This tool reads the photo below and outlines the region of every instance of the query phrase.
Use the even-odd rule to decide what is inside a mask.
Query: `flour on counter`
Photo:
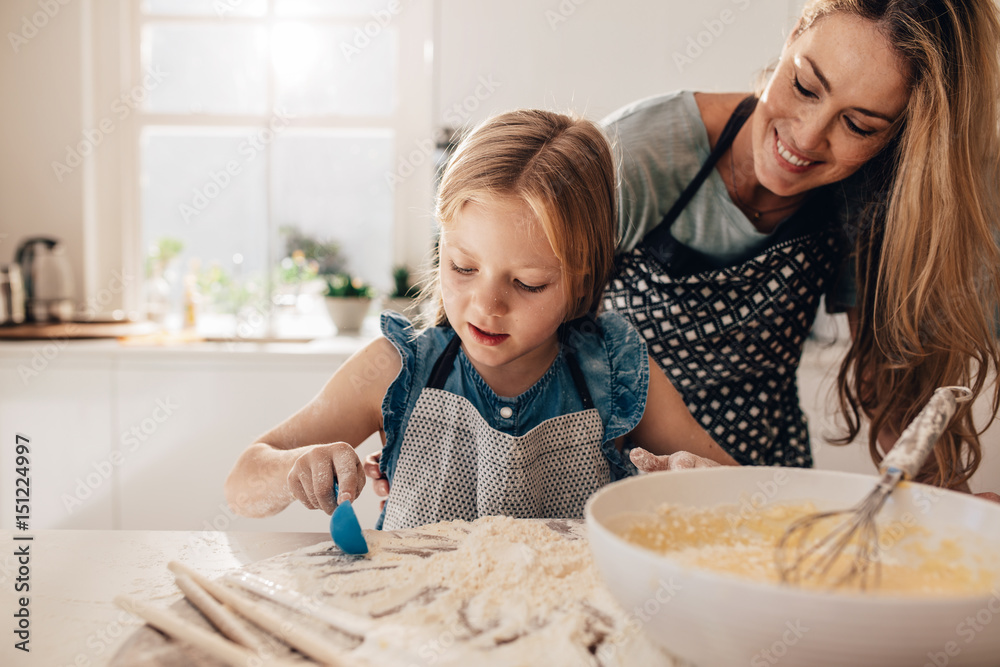
[[[635,617],[621,609],[604,587],[592,561],[582,522],[557,520],[517,520],[504,517],[488,517],[472,522],[446,522],[404,531],[365,531],[371,552],[365,557],[345,556],[329,542],[249,565],[244,569],[294,589],[318,602],[377,620],[376,628],[361,639],[331,632],[331,640],[344,647],[352,657],[385,667],[420,665],[538,665],[555,666],[672,665],[672,660],[653,646],[641,632]]]

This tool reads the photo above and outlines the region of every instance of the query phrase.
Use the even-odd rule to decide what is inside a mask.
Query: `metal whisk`
[[[970,400],[973,392],[967,387],[951,386],[938,388],[926,405],[904,431],[879,467],[882,476],[876,487],[859,503],[851,509],[818,513],[801,518],[790,525],[779,542],[776,553],[776,564],[783,583],[800,584],[808,580],[823,580],[843,557],[847,560],[843,564],[845,571],[830,584],[833,588],[857,582],[861,589],[867,588],[873,577],[876,586],[880,575],[880,564],[876,516],[901,479],[911,479],[917,474],[954,414],[958,403]],[[810,536],[817,526],[841,515],[845,517],[829,532],[810,541]],[[853,541],[854,554],[844,555]]]

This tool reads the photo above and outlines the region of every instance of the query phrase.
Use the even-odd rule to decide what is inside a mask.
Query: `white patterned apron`
[[[638,329],[650,351],[682,396],[690,411],[707,432],[741,464],[812,466],[807,423],[799,403],[796,375],[804,341],[812,326],[820,297],[836,274],[842,255],[841,237],[834,225],[829,223],[831,203],[826,193],[815,193],[797,213],[781,224],[762,252],[738,265],[718,267],[708,257],[672,239],[670,227],[707,177],[754,108],[756,100],[748,97],[735,111],[708,159],[660,224],[632,251],[618,257],[617,272],[604,294],[603,308],[620,313]]]
[[[471,521],[483,516],[502,515],[518,518],[582,518],[585,502],[594,491],[611,481],[610,465],[602,453],[604,423],[593,404],[575,356],[567,350],[566,359],[585,410],[547,420],[520,437],[494,430],[469,400],[443,389],[461,343],[456,334],[436,363],[426,386],[422,389],[407,424],[386,505],[383,529],[399,529],[441,521],[458,519]]]

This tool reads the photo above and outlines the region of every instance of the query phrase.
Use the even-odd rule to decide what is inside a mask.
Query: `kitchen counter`
[[[604,586],[591,560],[582,520],[518,520],[493,516],[473,523],[448,522],[402,531],[365,531],[371,553],[363,557],[347,556],[333,546],[327,533],[292,533],[46,530],[0,534],[5,554],[0,573],[0,616],[7,619],[0,664],[16,667],[162,667],[179,664],[201,667],[218,664],[201,653],[155,631],[111,602],[118,594],[145,602],[209,629],[203,617],[183,600],[166,565],[174,559],[213,580],[226,573],[249,572],[305,594],[307,609],[329,604],[372,625],[362,635],[342,634],[266,602],[261,603],[296,627],[310,627],[358,664],[419,664],[466,665],[474,657],[482,665],[528,664],[545,655],[544,664],[673,667],[678,664],[641,633],[642,618],[621,609]],[[15,614],[25,607],[29,613],[27,654],[16,649]],[[12,590],[19,576],[31,585],[26,608]],[[26,549],[25,563],[18,564],[12,553]]]
[[[0,617],[4,618],[0,633],[4,638],[0,653],[0,664],[16,667],[98,667],[107,665],[124,641],[144,623],[113,604],[113,597],[123,594],[164,606],[182,598],[166,566],[171,559],[184,563],[211,578],[249,563],[331,539],[327,533],[220,532],[204,531],[116,531],[41,530],[25,533],[0,532]],[[29,653],[15,649],[15,614],[20,608],[19,599],[23,595],[29,596]],[[17,548],[28,548],[28,593],[16,593],[14,589],[20,566],[14,553]],[[30,535],[32,541],[13,539]]]
[[[69,339],[56,337],[32,340],[0,340],[0,360],[28,365],[52,361],[57,357],[61,360],[97,363],[119,360],[199,360],[232,358],[234,362],[252,360],[303,360],[334,357],[346,359],[374,337],[366,332],[353,335],[341,335],[304,341],[272,339],[261,341],[250,338],[216,339],[206,340],[192,337],[174,336],[159,336],[113,339]]]

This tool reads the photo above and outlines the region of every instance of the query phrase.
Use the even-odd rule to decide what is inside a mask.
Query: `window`
[[[426,249],[432,194],[431,158],[415,163],[406,147],[425,144],[420,137],[431,136],[429,69],[430,3],[395,0],[139,0],[133,16],[134,58],[133,81],[140,81],[143,99],[136,116],[136,215],[147,274],[144,296],[149,313],[177,325],[185,291],[197,292],[204,315],[234,327],[234,315],[272,324],[261,329],[274,333],[274,317],[302,310],[302,294],[323,286],[315,271],[346,271],[384,291],[391,287],[393,266],[419,264]],[[293,239],[307,239],[326,253],[314,263]]]

